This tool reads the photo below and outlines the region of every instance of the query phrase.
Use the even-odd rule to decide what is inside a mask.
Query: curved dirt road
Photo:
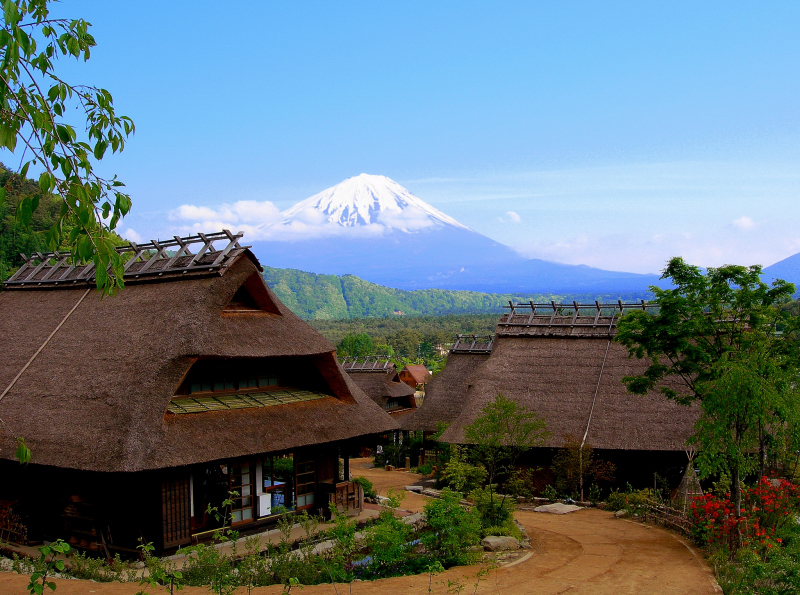
[[[531,536],[534,546],[530,556],[508,567],[491,570],[486,580],[477,582],[478,567],[455,568],[433,578],[430,593],[443,594],[448,593],[448,581],[457,581],[464,585],[463,594],[552,595],[563,593],[593,595],[699,595],[721,593],[709,568],[698,554],[675,535],[665,530],[615,518],[611,513],[594,509],[587,509],[565,515],[557,515],[519,511],[516,516]],[[331,585],[308,586],[296,591],[301,595],[336,595],[429,594],[429,576],[412,576],[335,586]],[[140,589],[134,584],[104,584],[72,580],[59,580],[56,595],[132,595]],[[419,477],[405,473],[368,469],[360,465],[356,473],[366,475],[373,481],[380,492],[412,483]],[[26,577],[10,573],[0,573],[0,594],[25,593]],[[418,495],[409,496],[402,506],[409,509],[419,509],[427,499]],[[282,590],[278,586],[253,590],[254,595],[279,594]],[[186,588],[179,592],[186,595],[198,595],[209,592],[202,588]]]

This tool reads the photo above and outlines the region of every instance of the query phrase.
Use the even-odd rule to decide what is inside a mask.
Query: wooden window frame
[[[255,478],[255,468],[252,461],[248,460],[241,461],[229,461],[228,466],[229,483],[230,491],[238,491],[240,496],[230,496],[234,503],[231,506],[231,527],[252,523],[256,520],[254,480]],[[241,472],[242,467],[246,465],[248,469],[249,483],[245,484],[241,478],[238,486],[234,485],[234,477],[242,478],[245,474]],[[241,512],[242,519],[234,521],[234,512]],[[244,511],[250,509],[250,518],[245,519]],[[250,500],[249,506],[243,506],[242,503],[246,498]],[[249,488],[249,494],[245,495],[243,492],[245,487]],[[238,508],[236,505],[237,501],[239,504]]]
[[[295,462],[295,499],[297,511],[309,509],[315,506],[316,502],[317,481],[316,472],[316,464],[314,460],[307,460],[302,462]],[[312,502],[301,506],[299,503],[301,496],[306,496],[312,494]],[[300,468],[307,465],[311,465],[311,471],[306,470],[301,473]],[[301,487],[311,486],[311,491],[305,491],[301,494]],[[311,481],[305,481],[301,483],[301,475],[307,479],[307,476],[311,475]]]

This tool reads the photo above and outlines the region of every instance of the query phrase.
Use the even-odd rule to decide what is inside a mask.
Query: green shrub
[[[530,499],[534,497],[534,474],[535,470],[530,468],[515,469],[506,485],[507,492],[515,496],[521,496]]]
[[[408,455],[408,449],[406,444],[389,444],[382,447],[382,453],[376,454],[373,460],[373,465],[376,467],[384,467],[387,465],[391,465],[397,467],[405,467],[405,459]]]
[[[467,460],[465,449],[454,446],[452,450],[450,459],[442,471],[440,478],[440,482],[443,486],[460,493],[469,493],[481,486],[486,477],[486,471],[484,467],[470,464]]]
[[[493,486],[489,486],[471,491],[469,497],[478,512],[483,527],[500,526],[504,526],[510,522],[513,522],[513,516],[516,506],[515,500],[508,496],[495,494]]]
[[[516,524],[513,521],[501,526],[490,526],[483,529],[483,536],[509,536],[517,539],[521,539],[522,535]]]
[[[421,535],[420,539],[435,561],[440,561],[444,566],[472,563],[476,556],[467,552],[468,547],[479,544],[481,529],[480,518],[476,509],[466,510],[460,506],[462,495],[446,488],[440,493],[440,498],[430,501],[425,507],[424,511],[426,520],[430,530]]]
[[[353,482],[361,486],[365,495],[363,496],[374,499],[377,495],[374,488],[373,483],[365,477],[359,476],[352,479]]]
[[[413,529],[389,512],[381,514],[377,522],[372,525],[367,529],[366,541],[372,557],[372,563],[374,570],[379,576],[389,574],[406,560],[411,552],[411,548],[407,545],[411,539]]]
[[[274,459],[273,463],[274,467],[274,472],[277,477],[282,479],[286,479],[294,475],[294,462],[292,457],[280,457]]]
[[[559,494],[555,486],[549,483],[543,490],[543,497],[547,498],[549,501],[554,502],[558,499]]]
[[[433,472],[433,467],[432,463],[428,462],[422,465],[421,465],[416,468],[416,472],[423,475],[431,475]]]
[[[651,490],[646,489],[635,491],[629,485],[628,492],[621,492],[616,489],[612,489],[606,502],[608,510],[616,511],[625,509],[632,513],[639,513],[646,505],[648,500],[653,498]]]

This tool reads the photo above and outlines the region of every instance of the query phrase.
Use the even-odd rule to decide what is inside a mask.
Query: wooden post
[[[350,479],[350,471],[349,452],[346,450],[344,450],[343,455],[343,480],[349,483]]]

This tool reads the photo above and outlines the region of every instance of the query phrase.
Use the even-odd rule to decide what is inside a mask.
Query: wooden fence
[[[642,510],[643,520],[664,526],[682,533],[688,536],[691,534],[691,523],[689,519],[683,512],[648,499]]]

